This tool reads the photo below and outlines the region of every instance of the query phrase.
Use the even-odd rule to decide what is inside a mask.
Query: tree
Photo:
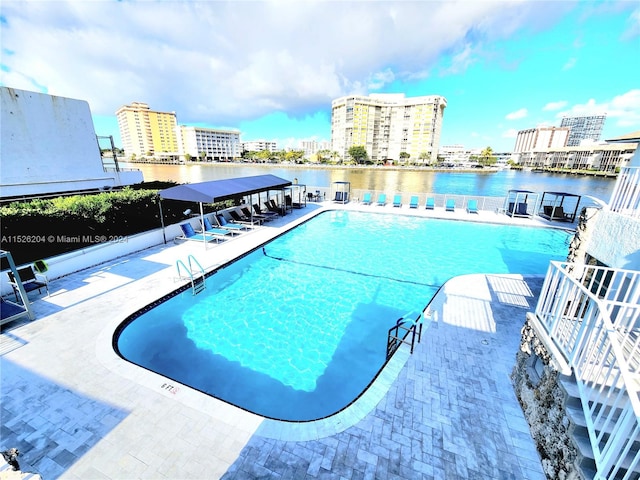
[[[497,162],[497,158],[493,155],[493,151],[491,147],[487,146],[481,153],[479,159],[478,157],[478,162],[483,165],[492,165],[496,163]]]
[[[422,163],[426,165],[430,164],[430,155],[428,152],[424,151],[419,154],[419,159],[421,162]]]
[[[348,153],[351,158],[358,164],[367,163],[369,159],[368,154],[364,146],[360,145],[356,146],[349,147]]]
[[[190,162],[192,160],[192,156],[188,153],[187,153],[184,155],[185,159],[186,162]]]
[[[400,152],[399,156],[400,160],[404,162],[405,164],[408,163],[408,159],[410,158],[410,154],[408,152],[402,151],[404,152]]]
[[[316,154],[318,163],[324,164],[328,163],[331,157],[332,152],[330,150],[326,149],[320,149]]]
[[[206,157],[207,153],[204,151],[203,151],[199,153],[199,157],[200,161],[204,161],[204,160]]]

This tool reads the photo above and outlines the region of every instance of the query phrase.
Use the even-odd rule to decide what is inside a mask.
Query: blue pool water
[[[422,310],[445,281],[454,276],[471,273],[504,273],[545,274],[549,261],[566,258],[569,234],[561,230],[495,225],[360,212],[332,211],[323,213],[209,276],[206,291],[194,297],[189,289],[124,322],[114,338],[114,345],[124,359],[260,415],[285,420],[311,420],[334,414],[360,395],[385,363],[387,331],[405,312]]]

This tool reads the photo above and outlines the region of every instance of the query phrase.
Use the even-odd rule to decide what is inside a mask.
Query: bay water
[[[468,171],[456,170],[444,171],[422,170],[382,167],[323,167],[303,165],[275,165],[232,163],[226,164],[206,164],[202,163],[177,165],[157,164],[135,164],[121,163],[122,167],[140,169],[143,173],[145,181],[172,180],[181,183],[192,183],[247,176],[269,174],[312,187],[330,187],[334,181],[350,181],[352,190],[383,191],[390,193],[415,194],[424,193],[505,197],[510,189],[527,190],[539,193],[548,192],[567,192],[608,202],[615,186],[615,178],[609,178],[512,170],[484,171]],[[588,198],[583,198],[582,204],[594,203]]]

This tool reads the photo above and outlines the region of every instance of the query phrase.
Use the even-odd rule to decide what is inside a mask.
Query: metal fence
[[[638,478],[632,470],[640,467],[640,452],[637,444],[640,440],[640,284],[640,272],[557,262],[551,262],[535,312],[536,317],[543,325],[550,339],[560,351],[574,371],[582,403],[599,477],[607,479],[620,478],[625,479]]]
[[[625,167],[620,170],[609,205],[611,211],[615,212],[635,218],[640,218],[640,167]]]

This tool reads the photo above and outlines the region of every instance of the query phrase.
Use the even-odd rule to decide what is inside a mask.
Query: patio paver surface
[[[527,311],[533,310],[543,278],[512,275],[468,275],[450,280],[431,303],[431,317],[412,356],[404,345],[364,397],[335,418],[299,424],[266,420],[120,360],[111,347],[111,337],[116,326],[131,313],[176,288],[175,261],[194,253],[208,270],[267,240],[310,213],[305,210],[205,251],[200,244],[160,245],[50,282],[51,297],[40,296],[33,304],[37,320],[3,327],[0,348],[1,450],[16,447],[22,452],[20,462],[46,479],[211,478],[238,479],[264,478],[407,479],[544,479],[540,461],[509,378]],[[342,208],[363,208],[348,204]]]

